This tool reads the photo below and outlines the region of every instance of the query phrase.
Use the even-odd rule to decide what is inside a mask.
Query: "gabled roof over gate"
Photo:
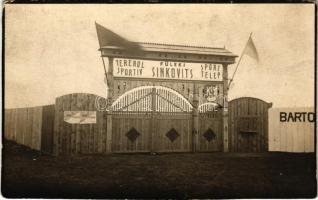
[[[211,55],[227,57],[235,58],[237,56],[231,52],[224,48],[220,48],[201,46],[180,45],[170,44],[148,43],[130,41],[123,37],[100,25],[96,23],[96,27],[98,39],[101,51],[104,50],[121,50],[130,52],[134,52],[134,54],[141,54],[144,52],[162,52],[169,53],[188,54],[203,55],[201,56]]]

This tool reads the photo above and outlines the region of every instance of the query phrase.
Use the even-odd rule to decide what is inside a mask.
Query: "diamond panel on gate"
[[[139,136],[140,134],[135,128],[131,128],[126,134],[126,135],[130,141],[134,142]]]
[[[209,142],[215,139],[216,137],[215,133],[213,132],[214,131],[209,128],[203,135],[208,142]]]
[[[173,128],[171,129],[170,129],[168,133],[167,132],[166,137],[168,137],[169,138],[171,142],[175,141],[179,136],[178,132]]]

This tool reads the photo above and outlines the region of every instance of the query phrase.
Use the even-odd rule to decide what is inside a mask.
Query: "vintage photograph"
[[[123,198],[173,198],[182,199],[205,198],[219,199],[256,198],[313,198],[317,196],[316,165],[315,48],[315,4],[301,4],[4,4],[4,61],[3,63],[4,93],[2,152],[1,195],[6,198],[74,198],[78,199]]]

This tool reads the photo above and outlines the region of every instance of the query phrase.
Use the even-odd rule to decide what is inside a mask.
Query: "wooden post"
[[[156,104],[156,88],[154,87],[152,88],[152,92],[151,96],[152,98],[152,102],[151,109],[152,107],[151,116],[151,127],[150,144],[150,151],[153,152],[154,152],[155,148],[154,149],[155,145],[154,137],[156,129],[155,124],[156,123],[155,120]]]
[[[229,136],[228,135],[228,97],[227,99],[228,91],[228,77],[227,64],[223,64],[223,102],[224,100],[223,105],[223,150],[224,152],[228,152],[229,151],[228,140]]]
[[[107,111],[108,109],[106,116],[107,116],[106,120],[107,118],[106,139],[106,153],[111,153],[112,149],[112,108],[111,106],[113,102],[114,90],[113,85],[114,87],[113,80],[113,59],[112,57],[108,57],[108,61],[109,61],[108,65],[107,80],[108,89],[107,96]]]
[[[199,149],[199,117],[198,106],[199,102],[198,89],[196,83],[194,83],[193,88],[193,110],[192,114],[193,116],[193,123],[192,140],[192,151],[195,152]]]
[[[59,118],[63,115],[59,113],[62,111],[59,109],[61,97],[60,98],[56,98],[55,100],[54,111],[55,109],[54,115],[54,119],[53,136],[53,147],[52,152],[54,156],[58,156],[59,155],[60,139],[60,120],[63,120]]]

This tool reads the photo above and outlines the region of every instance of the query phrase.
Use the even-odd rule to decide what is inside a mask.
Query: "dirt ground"
[[[311,198],[316,196],[317,189],[315,175],[315,154],[308,154],[269,153],[257,154],[221,153],[167,154],[154,155],[144,154],[83,155],[72,157],[56,157],[41,155],[37,152],[5,140],[3,144],[2,177],[2,196],[20,198],[24,197],[37,198],[148,198],[216,198]]]

